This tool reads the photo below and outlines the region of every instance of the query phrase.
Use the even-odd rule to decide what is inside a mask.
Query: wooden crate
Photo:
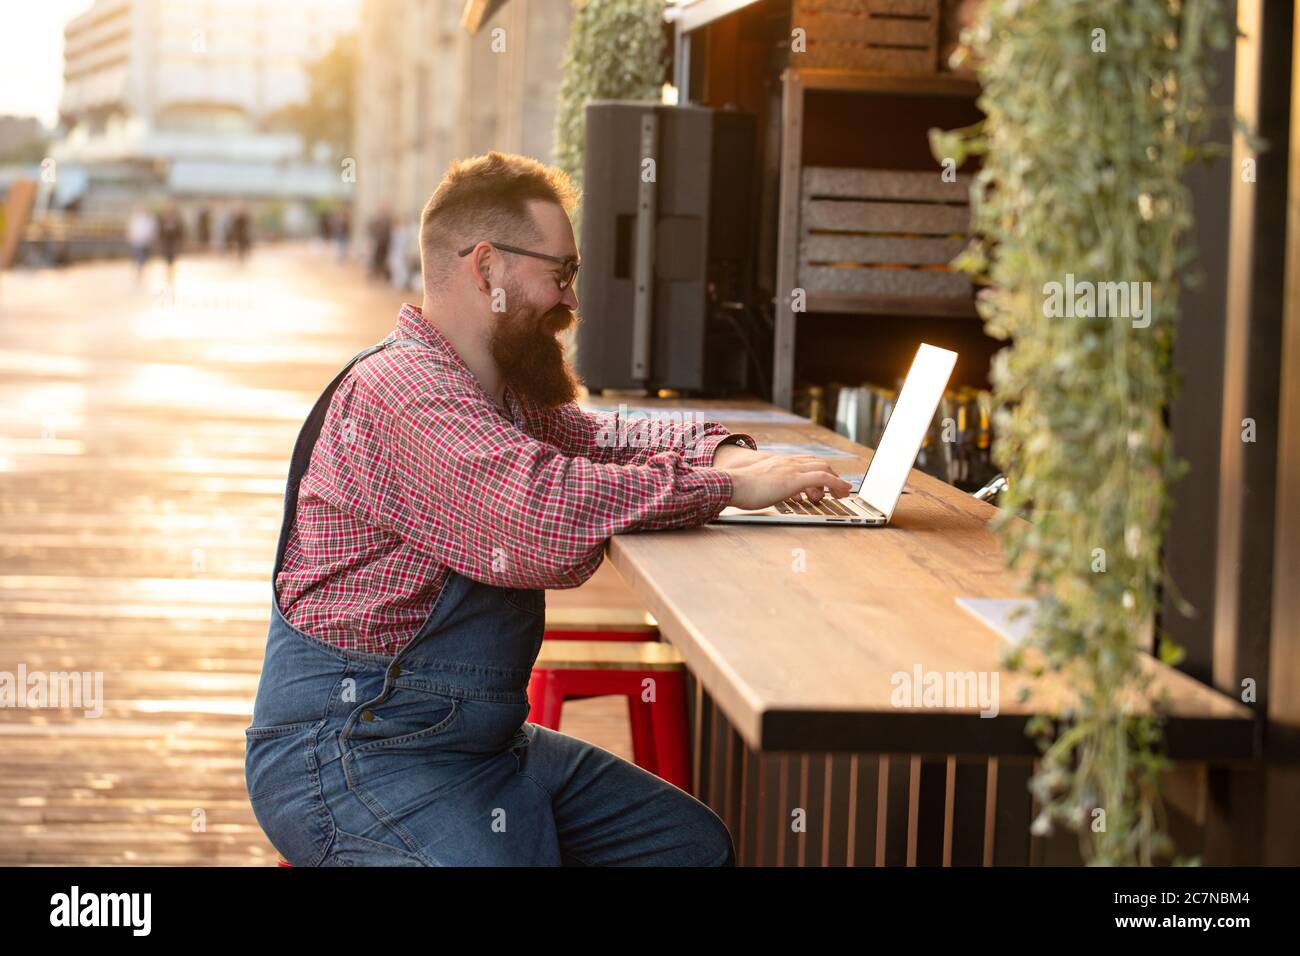
[[[795,0],[790,27],[805,29],[806,51],[791,54],[791,65],[800,67],[857,69],[899,73],[933,73],[937,71],[940,28],[940,0]]]
[[[812,167],[803,168],[796,284],[805,290],[810,303],[827,296],[970,301],[972,285],[967,275],[953,270],[947,264],[968,244],[970,175],[958,174],[955,182],[944,182],[937,171],[927,172]]]

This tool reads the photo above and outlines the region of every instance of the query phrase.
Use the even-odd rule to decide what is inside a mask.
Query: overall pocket
[[[323,721],[304,721],[294,723],[261,727],[250,727],[245,730],[246,742],[245,766],[247,791],[250,798],[274,794],[295,786],[301,786],[313,771],[307,740],[312,730]]]
[[[314,866],[321,860],[333,839],[334,827],[332,818],[323,800],[315,754],[316,738],[325,720],[246,728],[245,776],[249,800],[259,825],[276,850],[294,866]]]
[[[379,750],[399,749],[422,745],[447,730],[458,718],[463,703],[457,697],[427,690],[400,686],[392,689],[387,697],[381,697],[362,705],[347,720],[340,735],[340,744],[347,752],[358,754]]]

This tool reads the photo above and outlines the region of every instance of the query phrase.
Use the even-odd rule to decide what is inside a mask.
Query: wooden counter
[[[1018,597],[1014,579],[1004,566],[999,540],[989,526],[998,509],[915,469],[890,526],[882,528],[710,525],[690,531],[619,535],[611,539],[607,554],[748,744],[758,750],[860,750],[887,745],[912,752],[1003,754],[1036,752],[1023,732],[1024,721],[1043,702],[1064,700],[1061,680],[1049,674],[1037,680],[1002,670],[1000,663],[1009,643],[956,604],[956,597]],[[1172,756],[1200,758],[1248,757],[1253,723],[1247,707],[1146,656],[1157,689],[1168,689],[1173,709],[1166,731]],[[895,672],[914,674],[917,664],[926,672],[1000,672],[998,716],[981,718],[978,707],[904,709],[891,704]],[[872,451],[817,425],[745,421],[742,415],[723,422],[733,431],[751,433],[759,442],[816,442],[854,453],[854,458],[827,458],[837,473],[865,470]],[[1029,702],[1018,700],[1021,685],[1033,688]],[[771,408],[757,403],[732,403],[738,408]]]
[[[952,862],[954,851],[968,862],[1033,863],[1027,828],[1030,800],[1024,789],[1037,747],[1023,732],[1029,714],[1067,699],[1061,678],[1050,673],[1036,679],[1002,670],[1008,641],[954,603],[957,597],[1020,597],[990,525],[998,509],[915,469],[888,528],[717,525],[682,531],[617,535],[608,542],[608,558],[658,621],[662,635],[678,648],[696,682],[694,714],[697,793],[742,834],[750,834],[749,862],[787,862],[786,826],[766,829],[756,821],[753,801],[825,801],[824,831],[814,849],[832,864],[847,839],[849,863],[855,852],[875,854],[877,863]],[[1168,755],[1193,762],[1247,759],[1252,755],[1254,721],[1246,706],[1145,655],[1156,689],[1168,690],[1173,707],[1165,728]],[[914,673],[999,673],[998,715],[981,718],[978,707],[901,707],[890,704],[896,672]],[[837,473],[861,472],[872,451],[805,420],[782,422],[745,420],[745,410],[781,411],[764,403],[704,401],[711,418],[755,437],[761,447],[774,442],[821,443],[854,455],[827,459]],[[874,833],[831,837],[832,817],[870,828],[870,810],[877,814]],[[930,810],[937,832],[927,844],[923,775],[940,791]],[[693,407],[691,402],[627,399],[629,406]],[[1018,700],[1021,685],[1033,688],[1028,702]]]

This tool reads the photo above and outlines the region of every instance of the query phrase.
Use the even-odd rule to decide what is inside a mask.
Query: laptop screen
[[[921,343],[858,492],[859,496],[890,519],[926,435],[955,364],[957,353]]]

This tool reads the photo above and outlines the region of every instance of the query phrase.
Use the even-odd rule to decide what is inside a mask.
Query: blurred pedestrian
[[[143,271],[157,235],[157,225],[154,217],[141,207],[135,207],[127,222],[127,238],[136,267],[136,281],[137,287],[143,280]]]
[[[350,243],[351,221],[349,212],[346,207],[341,207],[333,213],[331,220],[331,227],[333,231],[333,237],[336,244],[337,261],[340,265],[345,261]]]
[[[370,272],[372,276],[381,277],[387,281],[390,277],[388,266],[388,257],[392,228],[391,215],[386,205],[371,218],[368,228],[372,246],[371,251]]]
[[[251,226],[250,217],[246,207],[241,204],[236,210],[232,218],[231,237],[238,259],[242,262],[246,259],[251,245]]]
[[[166,263],[167,271],[167,286],[174,285],[174,265],[184,239],[185,231],[183,222],[174,200],[169,200],[159,216],[157,230],[161,253]]]
[[[412,248],[409,225],[406,217],[400,216],[394,219],[391,230],[387,260],[387,268],[391,284],[395,287],[404,290],[409,289],[411,272]]]
[[[208,206],[204,206],[199,209],[197,216],[196,229],[196,242],[201,250],[206,250],[210,242],[211,234],[211,214]]]
[[[403,287],[408,291],[421,291],[423,287],[421,270],[419,216],[407,218],[405,229],[406,269],[407,279]]]
[[[212,243],[214,250],[223,253],[229,252],[231,245],[230,235],[231,225],[231,213],[228,207],[222,207],[217,210],[213,232]]]

